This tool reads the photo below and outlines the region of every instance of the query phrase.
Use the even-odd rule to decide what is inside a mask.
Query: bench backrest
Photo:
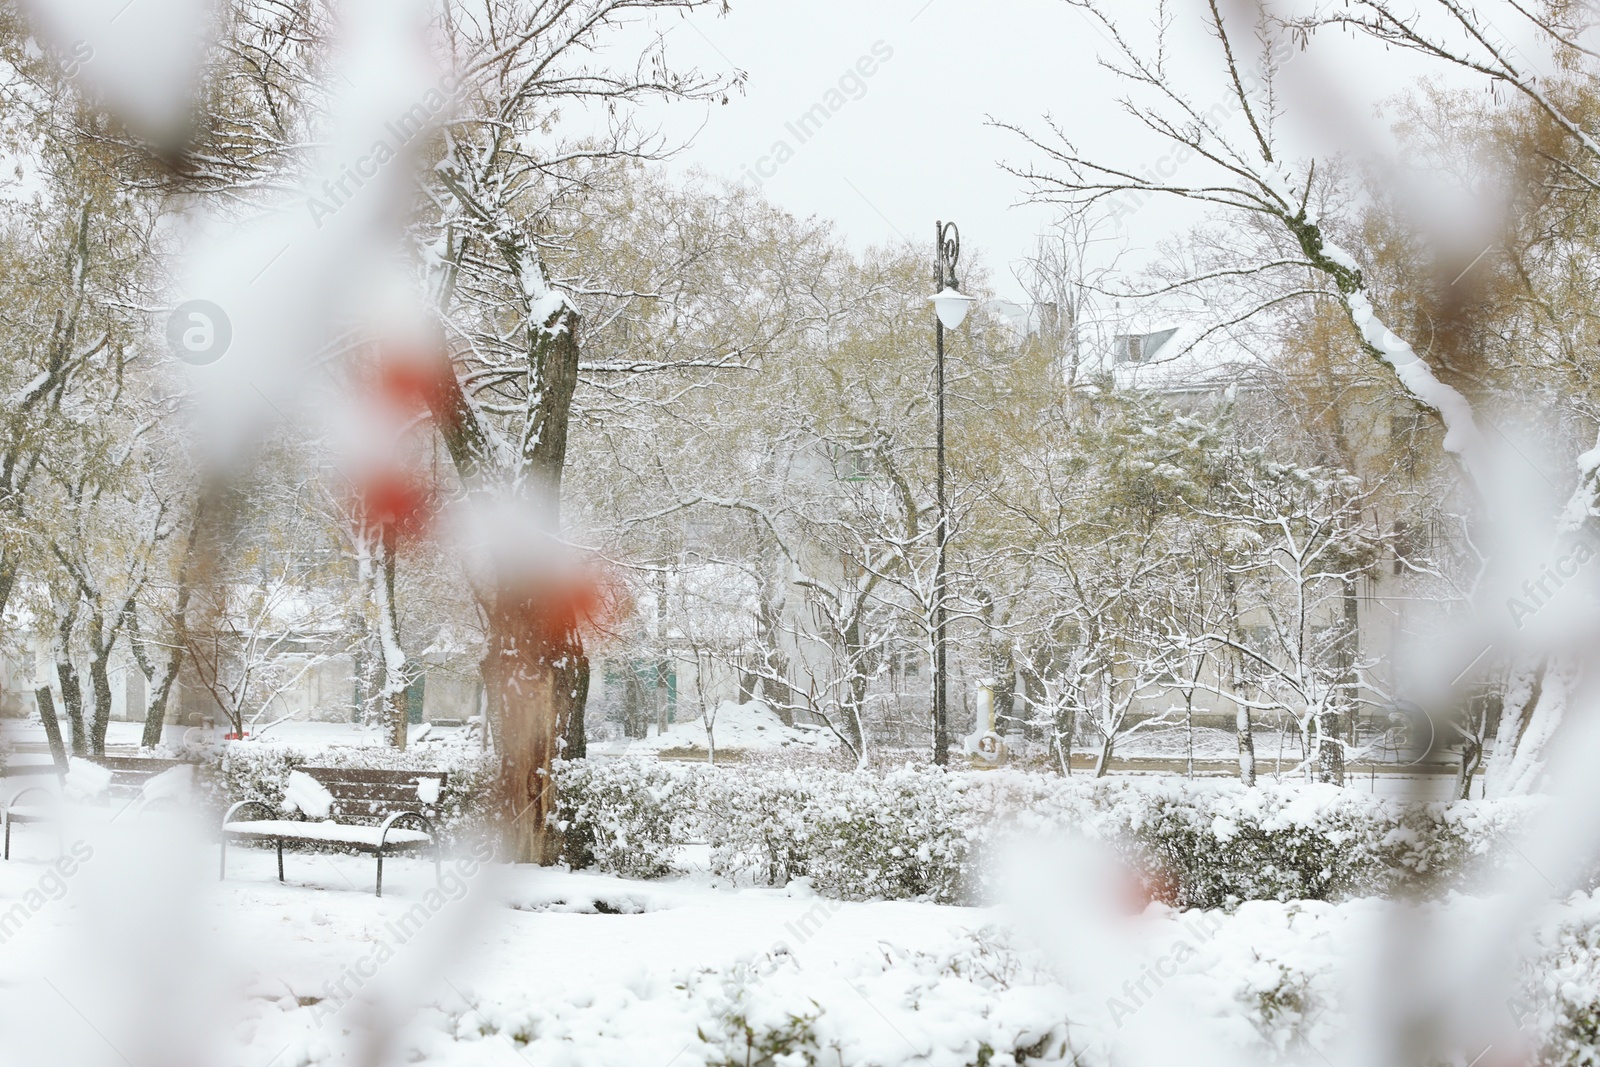
[[[419,779],[437,780],[441,791],[448,779],[447,772],[424,770],[384,770],[341,768],[302,767],[301,771],[323,785],[334,798],[330,817],[342,821],[379,821],[396,811],[417,811],[425,813],[438,802],[423,800]]]
[[[107,792],[114,799],[129,799],[139,794],[148,780],[187,761],[182,760],[150,757],[128,757],[98,756],[91,761],[112,772],[112,779]]]
[[[34,777],[46,775],[56,775],[60,773],[56,765],[52,762],[39,763],[9,764],[0,769],[0,778],[17,778]]]

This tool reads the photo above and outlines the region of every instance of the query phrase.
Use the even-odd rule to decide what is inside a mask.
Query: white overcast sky
[[[992,0],[984,4],[945,0],[734,0],[730,14],[664,18],[669,57],[676,65],[748,72],[746,91],[724,106],[679,105],[649,109],[644,117],[674,138],[693,140],[671,165],[738,179],[785,139],[795,152],[761,188],[772,201],[797,214],[831,218],[854,246],[907,239],[931,247],[934,220],[955,220],[961,228],[964,260],[981,259],[1001,295],[1021,297],[1010,271],[1051,216],[1045,207],[1019,205],[1024,188],[997,164],[1029,160],[1029,150],[1014,134],[985,125],[989,116],[1037,129],[1049,112],[1080,145],[1131,164],[1154,162],[1168,149],[1133,127],[1116,105],[1117,84],[1095,61],[1110,45],[1084,14],[1061,0]],[[1374,104],[1429,68],[1415,59],[1326,34],[1315,42],[1310,60],[1293,60],[1323,104],[1336,71],[1346,114],[1368,123]],[[1199,28],[1199,0],[1178,0],[1176,37],[1196,98],[1212,103],[1224,98],[1212,42]],[[787,129],[875,47],[893,53],[822,129],[802,143]],[[1134,256],[1191,219],[1176,208],[1152,202],[1120,228]],[[1113,0],[1118,16],[1135,29],[1148,22],[1149,0]]]

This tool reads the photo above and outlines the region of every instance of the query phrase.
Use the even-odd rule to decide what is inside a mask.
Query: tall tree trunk
[[[490,588],[478,593],[487,623],[486,652],[482,664],[487,710],[501,764],[496,789],[506,860],[554,864],[560,857],[561,836],[553,821],[557,801],[552,762],[559,757],[582,688],[583,647],[577,628],[578,597],[553,574],[548,581],[523,559],[496,559]],[[508,438],[496,438],[467,394],[442,344],[434,378],[424,396],[460,481],[470,495],[518,503],[538,518],[553,547],[559,543],[561,493],[573,397],[579,377],[579,314],[564,298],[540,321],[551,295],[538,255],[517,228],[501,228],[486,239],[516,281],[525,319],[526,372],[525,407]],[[454,274],[437,291],[443,304],[454,298]],[[465,257],[471,238],[456,251]]]
[[[11,594],[15,586],[18,564],[18,553],[0,548],[0,618],[3,618]]]
[[[64,774],[68,769],[68,759],[54,705],[52,692],[48,686],[40,686],[35,691],[36,701],[53,759],[60,772]]]
[[[559,861],[563,838],[554,823],[557,798],[552,766],[559,757],[580,687],[581,648],[571,616],[549,597],[508,597],[491,617],[487,650],[482,666],[491,717],[496,721],[501,766],[497,783],[498,803],[506,843],[514,860],[548,865]]]
[[[1494,797],[1531,794],[1535,789],[1543,773],[1545,747],[1561,719],[1565,701],[1565,691],[1558,665],[1546,661],[1514,664],[1509,677],[1498,728],[1485,779],[1485,794]]]
[[[631,740],[645,738],[648,734],[643,715],[643,688],[638,679],[638,672],[631,661],[628,665],[628,672],[623,682],[621,695],[624,737]]]
[[[159,681],[151,689],[141,739],[141,747],[152,748],[160,744],[170,695],[180,670],[183,658],[181,644],[171,651],[166,667]]]
[[[668,729],[668,708],[669,700],[668,675],[669,665],[666,659],[657,660],[655,675],[654,704],[656,715],[657,737],[667,734]]]
[[[1058,711],[1058,720],[1056,726],[1056,743],[1062,759],[1063,773],[1070,778],[1072,771],[1071,762],[1075,740],[1076,720],[1076,706],[1070,705]]]
[[[511,559],[493,577],[493,588],[479,597],[487,619],[486,652],[482,665],[488,714],[500,762],[496,791],[505,857],[513,862],[556,863],[561,855],[561,835],[554,822],[557,800],[553,763],[560,755],[582,686],[580,675],[584,656],[571,589],[561,590],[557,575],[545,583]],[[553,543],[559,534],[561,486],[568,440],[572,398],[578,381],[580,316],[565,302],[544,323],[529,323],[527,410],[520,426],[513,470],[502,466],[503,450],[495,445],[447,359],[441,354],[438,379],[427,392],[427,402],[460,479],[470,494],[508,493],[541,516]],[[496,236],[498,250],[526,279],[543,273],[533,253],[520,245],[517,233]]]
[[[1249,706],[1236,699],[1236,735],[1241,783],[1247,787],[1254,787],[1257,780],[1254,738]],[[1222,581],[1228,609],[1228,630],[1230,638],[1236,645],[1243,645],[1243,635],[1237,598],[1237,587],[1234,573],[1224,565],[1222,569]],[[1227,651],[1225,656],[1230,674],[1230,691],[1242,696],[1245,683],[1242,654],[1235,648]]]
[[[1114,745],[1114,734],[1107,732],[1102,734],[1102,743],[1094,771],[1094,778],[1099,779],[1107,776],[1109,769],[1109,763],[1113,755]]]
[[[64,656],[56,661],[57,676],[63,697],[63,703],[71,733],[71,748],[73,756],[88,756],[89,749],[83,714],[83,694],[80,678],[69,657]]]
[[[112,690],[109,678],[109,661],[111,646],[109,644],[95,650],[89,665],[90,684],[94,700],[94,709],[90,742],[92,755],[104,756],[111,712]]]
[[[1236,728],[1239,757],[1240,779],[1242,784],[1248,787],[1256,786],[1256,758],[1253,740],[1253,729],[1249,706],[1236,702]]]
[[[379,536],[378,548],[380,556],[378,573],[374,577],[373,587],[377,601],[379,633],[383,657],[383,675],[382,704],[391,746],[402,751],[407,747],[408,717],[407,687],[409,682],[408,663],[401,643],[395,592],[396,562],[395,533],[392,525],[385,525]]]
[[[181,670],[188,639],[188,610],[191,597],[191,576],[197,563],[197,551],[206,516],[205,509],[206,498],[203,493],[197,500],[186,541],[183,559],[178,571],[171,637],[166,663],[159,681],[155,679],[153,666],[146,655],[136,607],[130,607],[128,615],[129,642],[136,659],[145,675],[148,689],[148,703],[141,739],[141,748],[153,748],[160,743],[170,696]]]
[[[1330,707],[1322,710],[1317,716],[1316,725],[1317,735],[1315,741],[1316,781],[1342,786],[1344,782],[1344,756],[1338,712]]]
[[[589,657],[580,650],[577,657],[577,674],[572,706],[570,710],[565,740],[564,759],[586,759],[586,726],[585,715],[591,679],[591,665]]]
[[[1482,761],[1483,746],[1480,739],[1474,736],[1466,738],[1457,772],[1454,795],[1458,799],[1469,800],[1474,777]]]

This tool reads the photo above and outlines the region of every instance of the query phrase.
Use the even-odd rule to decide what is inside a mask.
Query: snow
[[[69,794],[87,797],[95,797],[104,795],[110,787],[114,774],[109,770],[86,759],[72,757],[69,763],[69,769],[64,781],[65,787]]]
[[[1460,457],[1469,474],[1481,479],[1489,472],[1483,468],[1483,447],[1470,402],[1460,392],[1437,378],[1428,364],[1419,357],[1411,345],[1397,335],[1376,315],[1369,298],[1364,291],[1355,291],[1345,298],[1353,321],[1365,340],[1393,369],[1400,382],[1413,397],[1438,412],[1446,428],[1443,448]],[[1352,257],[1330,244],[1324,248],[1331,257],[1342,254],[1347,261]]]
[[[309,841],[367,846],[375,846],[385,842],[392,844],[412,844],[429,842],[432,838],[427,833],[415,830],[391,828],[385,838],[382,827],[340,824],[332,821],[311,822],[294,820],[261,820],[225,823],[224,829],[230,833],[263,838],[283,838]]]
[[[300,771],[291,771],[285,792],[284,805],[286,810],[293,811],[297,810],[314,820],[327,820],[332,808],[333,797],[326,787],[309,775]]]
[[[194,783],[194,766],[190,764],[180,764],[160,773],[147,780],[141,790],[141,800],[146,803],[165,800],[179,802],[187,800],[191,795]]]
[[[718,755],[730,751],[765,752],[787,749],[830,750],[838,744],[837,739],[824,728],[813,726],[786,726],[775,712],[759,701],[743,703],[723,701],[714,713],[713,730]],[[650,737],[589,744],[589,755],[612,756],[626,754],[646,754],[682,750],[709,751],[709,743],[705,723],[697,719],[669,724],[667,733],[657,734],[652,723]]]
[[[1387,912],[1381,902],[1251,902],[1233,912],[1178,912],[1156,905],[1114,924],[1115,957],[1062,954],[1057,939],[1087,950],[1089,934],[1069,924],[1042,931],[1014,905],[974,908],[893,902],[846,903],[817,897],[802,882],[785,889],[733,889],[698,877],[651,884],[553,869],[477,867],[465,858],[447,861],[445,888],[436,892],[431,862],[390,860],[385,899],[370,895],[370,859],[318,855],[314,872],[294,863],[280,886],[271,850],[230,849],[229,879],[197,881],[185,903],[191,938],[162,933],[177,966],[231,994],[216,1010],[186,1012],[169,1040],[217,1046],[217,1062],[303,1064],[345,1061],[362,1028],[348,992],[390,996],[397,1061],[458,1067],[503,1061],[588,1067],[743,1062],[743,1020],[762,1034],[803,1019],[829,1063],[970,1065],[988,1044],[1000,1064],[1017,1048],[1038,1047],[1028,1063],[1175,1062],[1148,1058],[1151,1045],[1177,1040],[1190,1047],[1182,1062],[1249,1064],[1302,1043],[1320,1052],[1335,1047],[1348,1027],[1349,946],[1370,939]],[[0,1022],[10,1065],[111,1064],[136,1031],[111,1008],[118,993],[64,967],[62,949],[95,920],[96,880],[115,876],[113,850],[99,841],[62,891],[21,906],[26,917],[0,933]],[[1600,900],[1578,895],[1559,907],[1540,935],[1556,988],[1580,1003],[1595,987],[1595,959],[1583,944],[1600,915]],[[55,867],[55,841],[41,836],[13,863],[0,864],[0,916],[17,907]],[[1472,922],[1484,903],[1462,897],[1442,906],[1460,921]],[[1130,992],[1123,985],[1159,968],[1163,982]],[[114,921],[138,925],[144,905],[135,900]],[[1538,1012],[1554,1011],[1556,997],[1529,1000]],[[213,853],[196,848],[197,872]]]

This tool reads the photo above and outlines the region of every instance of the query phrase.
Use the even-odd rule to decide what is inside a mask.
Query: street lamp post
[[[946,641],[947,620],[946,599],[946,553],[949,526],[946,486],[944,330],[958,328],[974,299],[959,292],[956,268],[959,256],[959,234],[955,224],[936,221],[935,295],[929,298],[935,307],[936,361],[936,438],[937,558],[935,578],[933,692],[933,763],[939,767],[947,764],[950,741],[947,702]]]

